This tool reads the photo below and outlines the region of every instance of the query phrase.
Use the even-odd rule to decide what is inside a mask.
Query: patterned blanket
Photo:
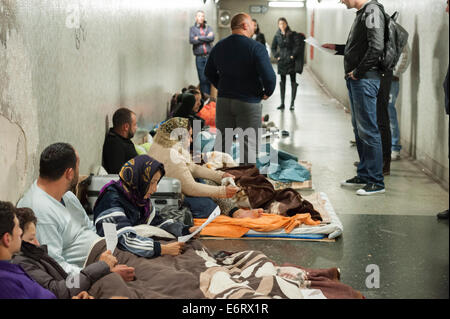
[[[156,299],[161,298],[190,299],[214,299],[218,298],[243,299],[263,298],[284,299],[351,298],[364,298],[359,292],[339,281],[339,272],[337,268],[323,269],[308,269],[293,265],[277,265],[261,252],[257,251],[243,251],[235,253],[223,253],[219,256],[213,256],[199,240],[194,240],[187,243],[185,252],[178,256],[162,256],[151,259],[142,258],[116,248],[114,254],[121,264],[126,264],[135,268],[136,277],[133,282],[124,283],[118,275],[110,280],[101,280],[94,284],[88,292],[96,298],[109,298],[115,296],[121,296],[132,298]],[[101,240],[92,248],[87,261],[87,265],[98,260],[101,253],[106,250],[105,240]]]

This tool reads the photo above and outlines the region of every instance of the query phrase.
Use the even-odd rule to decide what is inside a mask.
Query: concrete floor
[[[369,197],[358,197],[353,190],[340,187],[340,181],[355,176],[356,172],[353,162],[358,160],[357,150],[348,143],[354,139],[349,113],[345,112],[340,104],[324,92],[307,70],[297,80],[300,84],[294,111],[276,109],[280,102],[278,85],[273,97],[264,102],[263,114],[269,114],[271,119],[279,128],[291,132],[289,137],[274,139],[274,147],[286,151],[312,163],[312,178],[314,189],[327,194],[344,227],[343,235],[334,243],[270,240],[202,240],[211,251],[253,249],[262,251],[278,263],[288,262],[311,268],[340,267],[342,281],[360,291],[368,298],[449,298],[449,236],[448,221],[438,221],[435,214],[449,207],[448,192],[426,174],[413,162],[403,155],[402,159],[391,163],[391,175],[385,178],[386,193]],[[380,275],[379,288],[368,288],[365,281],[371,273],[369,265],[377,265]],[[286,105],[290,104],[290,83],[287,79]]]

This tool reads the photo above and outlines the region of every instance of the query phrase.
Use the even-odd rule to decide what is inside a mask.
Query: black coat
[[[280,30],[278,30],[275,35],[272,42],[272,54],[278,61],[278,74],[283,75],[292,74],[296,73],[295,66],[295,61],[299,54],[299,44],[298,35],[292,31],[286,32],[286,34],[282,35]],[[293,58],[292,60],[291,55]]]
[[[266,42],[265,37],[263,33],[258,33],[257,35],[256,33],[256,38],[254,39],[258,42],[259,42],[265,46],[266,44]]]

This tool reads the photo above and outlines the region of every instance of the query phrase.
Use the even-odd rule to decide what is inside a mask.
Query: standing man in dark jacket
[[[205,13],[202,11],[198,11],[196,15],[195,24],[190,29],[190,34],[189,38],[190,42],[193,46],[193,52],[196,58],[196,64],[200,85],[201,92],[210,95],[210,83],[204,73],[204,70],[208,56],[211,50],[211,46],[214,39],[214,34],[212,28],[206,24],[205,17]]]
[[[291,83],[291,101],[290,110],[294,110],[294,102],[296,95],[298,85],[296,82],[296,77],[295,62],[299,53],[299,44],[295,33],[290,28],[286,19],[282,17],[278,19],[278,29],[273,39],[271,48],[273,56],[277,59],[278,67],[278,74],[280,74],[281,80],[280,84],[281,104],[277,109],[282,110],[286,107],[284,103],[285,98],[286,76],[289,75]]]
[[[273,94],[276,83],[276,76],[270,61],[266,48],[259,42],[252,40],[254,31],[251,17],[243,12],[234,16],[231,21],[232,34],[218,42],[211,52],[205,70],[205,74],[211,82],[218,90],[218,97],[216,107],[216,125],[218,132],[216,143],[216,150],[224,150],[230,154],[233,134],[237,134],[244,145],[244,152],[240,152],[242,162],[246,164],[255,164],[258,151],[261,125],[261,100],[266,99]],[[239,132],[235,133],[237,127]],[[241,151],[243,145],[240,143]],[[249,159],[249,155],[254,157]]]
[[[113,128],[110,129],[104,141],[102,159],[103,157],[103,166],[108,173],[109,174],[118,174],[125,163],[138,155],[133,142],[131,141],[137,129],[137,122],[135,113],[126,108],[120,108],[113,114]]]
[[[357,176],[342,182],[342,186],[358,187],[356,195],[371,195],[385,192],[384,179],[382,172],[383,164],[383,156],[381,138],[377,123],[377,97],[380,87],[380,69],[379,64],[384,52],[385,17],[379,3],[375,0],[341,0],[349,9],[357,8],[356,16],[347,41],[346,45],[324,44],[322,47],[337,50],[337,54],[344,55],[344,61],[345,77],[350,98],[352,121],[358,153],[360,159],[357,170]]]

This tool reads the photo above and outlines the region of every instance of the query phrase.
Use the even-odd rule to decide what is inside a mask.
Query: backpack
[[[304,63],[305,45],[305,35],[302,33],[293,31],[295,39],[295,44],[297,47],[297,56],[295,62],[295,72],[302,75]]]
[[[398,12],[396,12],[391,16],[388,15],[380,5],[380,7],[385,17],[385,43],[383,56],[380,62],[381,68],[384,70],[393,70],[395,67],[407,42],[409,35],[407,31],[399,24],[396,21],[398,16]]]

